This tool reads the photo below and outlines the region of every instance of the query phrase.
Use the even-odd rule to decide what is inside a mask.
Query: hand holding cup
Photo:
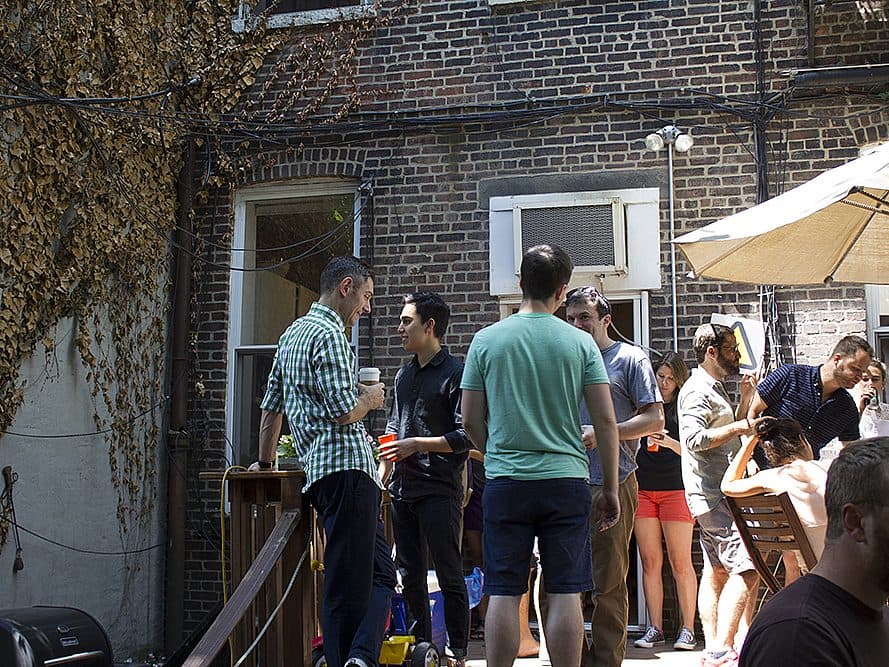
[[[647,436],[647,450],[650,452],[658,452],[659,450],[661,441],[663,441],[664,437],[667,433],[666,429],[658,432],[652,433]]]
[[[867,385],[862,389],[859,401],[859,412],[863,412],[867,407],[876,407],[878,403],[878,398],[876,388],[872,385]]]
[[[379,445],[378,452],[381,459],[392,461],[399,461],[407,458],[422,451],[417,438],[410,437],[398,440],[396,434],[386,434],[378,438]]]
[[[372,410],[381,409],[384,407],[385,399],[385,387],[382,383],[370,384],[359,383],[358,387],[359,397],[359,401],[363,398],[368,401],[369,408]]]
[[[359,382],[358,386],[359,396],[366,395],[370,401],[370,406],[372,410],[384,408],[385,400],[384,385],[380,383],[380,369],[375,367],[363,367],[359,369]]]

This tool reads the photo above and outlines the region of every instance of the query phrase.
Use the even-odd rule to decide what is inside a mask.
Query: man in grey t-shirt
[[[664,428],[663,406],[655,375],[649,360],[639,348],[611,339],[607,333],[612,320],[610,304],[594,287],[587,286],[573,290],[566,298],[566,318],[568,323],[591,334],[602,354],[610,382],[610,392],[620,436],[618,478],[621,515],[618,523],[603,532],[591,526],[594,591],[593,595],[592,648],[584,647],[583,667],[618,667],[623,660],[627,636],[628,598],[626,580],[629,563],[629,545],[633,530],[638,490],[635,474],[636,464],[635,459],[641,437],[660,431]],[[589,417],[582,404],[581,416],[590,462],[590,475],[594,499],[601,493],[603,481],[600,459]]]

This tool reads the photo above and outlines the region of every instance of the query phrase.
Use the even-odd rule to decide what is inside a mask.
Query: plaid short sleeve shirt
[[[339,425],[334,419],[353,410],[358,400],[354,374],[355,355],[346,337],[342,320],[333,309],[316,302],[306,315],[297,320],[281,335],[261,409],[286,414],[293,433],[296,448],[306,472],[306,489],[323,477],[335,472],[356,469],[365,472],[381,486],[370,439],[361,422]]]

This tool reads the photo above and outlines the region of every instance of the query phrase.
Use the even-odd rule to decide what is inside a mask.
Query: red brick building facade
[[[886,80],[851,83],[835,77],[813,88],[794,87],[790,69],[889,63],[889,23],[863,19],[854,3],[810,2],[605,2],[574,0],[489,5],[487,1],[433,0],[403,10],[357,45],[355,76],[357,90],[386,89],[388,94],[365,98],[359,110],[332,124],[306,127],[345,100],[339,88],[317,115],[293,121],[287,139],[256,146],[257,162],[245,172],[242,190],[210,190],[195,220],[204,237],[239,248],[239,216],[258,216],[263,195],[283,187],[278,203],[293,204],[303,184],[348,184],[356,195],[358,251],[378,270],[373,313],[359,327],[358,351],[361,364],[374,363],[391,379],[404,357],[394,332],[403,294],[419,289],[439,291],[452,306],[454,316],[444,343],[463,356],[476,330],[499,319],[512,302],[490,294],[491,198],[655,189],[659,228],[652,241],[661,261],[655,285],[618,291],[618,300],[626,298],[634,336],[656,350],[670,350],[674,327],[668,218],[667,155],[644,150],[644,137],[670,123],[694,137],[693,149],[674,158],[676,235],[748,207],[856,156],[866,144],[889,140],[889,103]],[[676,269],[678,346],[691,366],[690,340],[693,329],[715,311],[757,317],[775,312],[784,359],[817,363],[841,334],[865,332],[865,290],[857,284],[775,289],[774,310],[757,287],[690,278],[681,256]],[[195,280],[193,377],[206,390],[192,397],[190,418],[193,434],[187,476],[238,458],[234,420],[232,273],[207,266]],[[185,625],[193,628],[220,598],[218,549],[213,546],[219,504],[218,489],[189,482]],[[253,92],[259,101],[266,82],[278,87],[275,67],[293,53],[305,34],[332,30],[327,24],[298,29],[284,53],[265,64]],[[239,309],[250,302],[247,273],[241,271]],[[215,252],[214,262],[238,264],[240,254]],[[787,261],[805,261],[805,248],[788,248]],[[386,0],[377,10],[382,17],[396,8]],[[667,603],[665,624],[669,630],[676,624]],[[631,238],[626,246],[631,266],[636,249]],[[270,206],[267,218],[287,214]]]

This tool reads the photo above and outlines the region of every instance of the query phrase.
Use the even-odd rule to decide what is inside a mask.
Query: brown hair
[[[330,260],[322,271],[320,278],[320,293],[327,295],[334,293],[341,282],[347,277],[351,277],[356,285],[362,285],[366,280],[375,278],[374,271],[370,264],[365,261],[353,256],[339,256]]]
[[[802,457],[804,447],[802,443],[803,433],[801,425],[793,418],[765,418],[757,424],[756,431],[765,454],[772,466],[778,466]]]
[[[844,533],[843,507],[847,504],[855,504],[870,512],[877,508],[889,506],[889,437],[882,436],[855,441],[846,447],[832,463],[828,472],[825,499],[828,521],[826,534],[828,542],[835,540]]]
[[[863,337],[852,335],[844,337],[837,343],[830,356],[837,355],[844,357],[853,357],[859,350],[864,351],[872,358],[874,355],[874,351],[868,342]]]
[[[682,387],[689,377],[689,370],[682,357],[671,351],[659,356],[654,360],[653,365],[655,372],[662,366],[667,366],[672,370],[675,381],[677,385],[677,391]]]
[[[552,244],[543,244],[532,247],[524,253],[520,269],[523,297],[534,300],[543,300],[553,297],[560,287],[567,284],[570,280],[573,269],[573,263],[568,254],[559,246]]]
[[[724,325],[711,323],[706,323],[699,326],[696,330],[693,339],[693,348],[695,353],[696,361],[700,364],[706,359],[706,352],[709,347],[719,347],[724,339],[730,337],[734,342],[734,334],[731,328]]]

